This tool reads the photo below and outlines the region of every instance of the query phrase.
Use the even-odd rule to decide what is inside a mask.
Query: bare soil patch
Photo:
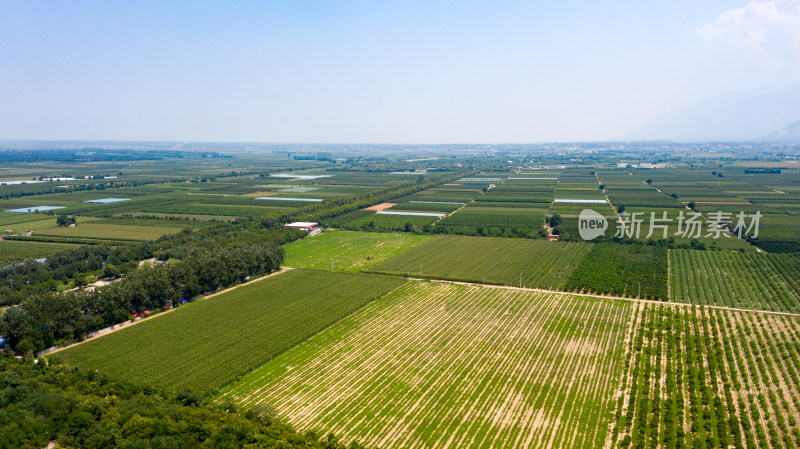
[[[366,210],[379,212],[394,206],[399,203],[390,203],[386,202],[388,203],[383,203],[363,209]]]

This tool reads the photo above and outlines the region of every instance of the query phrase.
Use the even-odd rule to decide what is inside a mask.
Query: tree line
[[[182,260],[172,259],[163,264],[152,265],[148,264],[130,272],[119,281],[91,291],[78,290],[64,293],[46,292],[30,296],[17,306],[9,307],[0,319],[0,332],[16,352],[22,354],[39,351],[56,344],[83,338],[87,333],[128,320],[132,313],[147,310],[157,310],[179,304],[181,299],[190,300],[202,293],[209,292],[244,281],[247,277],[277,270],[283,259],[283,248],[274,244],[258,245],[237,244],[221,249],[198,248],[190,252],[191,256]]]
[[[358,443],[342,444],[332,433],[322,438],[313,432],[300,433],[275,418],[274,411],[267,407],[240,413],[231,405],[216,406],[204,403],[201,397],[189,390],[168,393],[133,385],[115,382],[96,372],[87,372],[64,365],[21,363],[0,353],[0,438],[5,449],[45,447],[53,440],[58,446],[94,449],[113,447],[128,448],[225,448],[240,447],[262,448],[361,449]]]
[[[0,267],[0,306],[17,304],[32,295],[55,291],[62,285],[82,274],[94,274],[100,277],[118,276],[136,269],[139,261],[152,258],[163,260],[174,258],[181,259],[190,255],[194,248],[220,248],[237,243],[252,245],[271,243],[279,245],[295,240],[305,234],[301,231],[285,228],[276,219],[267,217],[260,219],[240,219],[230,223],[223,223],[199,230],[184,229],[178,234],[167,235],[153,241],[128,243],[123,245],[84,245],[60,251],[49,257],[43,263],[32,260],[6,267]]]

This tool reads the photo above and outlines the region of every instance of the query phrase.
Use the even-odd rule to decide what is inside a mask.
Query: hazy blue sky
[[[366,1],[362,2],[220,2],[20,1],[0,0],[0,139],[105,139],[286,142],[527,142],[615,138],[655,116],[734,89],[776,89],[800,82],[800,0],[672,0],[569,2]]]

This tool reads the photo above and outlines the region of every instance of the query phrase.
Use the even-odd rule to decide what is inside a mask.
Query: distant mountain
[[[749,140],[761,140],[764,136],[787,124],[800,119],[800,84],[782,90],[766,92],[742,91],[732,92],[707,99],[695,104],[657,117],[648,123],[633,130],[622,138],[626,140],[724,141]]]
[[[763,140],[770,141],[779,141],[800,142],[800,120],[791,124],[786,127],[771,133],[768,135],[763,137]]]

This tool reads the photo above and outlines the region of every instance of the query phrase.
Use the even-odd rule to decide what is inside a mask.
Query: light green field
[[[571,273],[591,247],[591,243],[579,242],[554,242],[539,240],[484,237],[449,236],[440,236],[372,268],[374,272],[417,276],[440,279],[551,289],[561,289]]]
[[[798,317],[793,316],[692,307],[646,304],[637,304],[639,312],[631,327],[631,354],[621,388],[615,400],[617,421],[606,444],[598,447],[613,448],[790,448],[797,447],[798,435],[795,416],[800,412],[800,384],[797,373],[800,339]]]
[[[285,246],[286,254],[284,265],[292,267],[330,270],[332,261],[334,270],[359,271],[373,266],[433,238],[429,236],[400,233],[379,233],[336,231],[329,231],[318,235],[293,242]]]
[[[624,336],[633,311],[632,303],[595,300],[527,291],[425,282],[411,282],[275,359],[223,390],[216,402],[231,401],[244,408],[259,410],[267,404],[277,410],[280,417],[302,431],[333,432],[346,441],[354,439],[371,447],[404,448],[484,447],[489,448],[551,447],[592,448],[603,447],[613,415],[609,405],[625,362]]]
[[[35,235],[65,237],[128,240],[150,240],[158,238],[164,235],[180,232],[180,228],[173,227],[153,226],[140,226],[107,224],[83,223],[79,222],[77,227],[59,227],[45,228],[35,233]]]
[[[55,217],[51,217],[41,214],[29,214],[35,219],[18,223],[3,226],[3,230],[10,230],[16,233],[31,231],[39,232],[45,230],[57,228],[56,219]],[[97,219],[93,217],[84,217],[75,217],[79,226]]]
[[[362,307],[369,302],[406,282],[403,278],[348,273],[307,270],[292,270],[260,281],[236,288],[224,294],[182,306],[176,310],[63,351],[56,356],[88,369],[96,369],[122,380],[168,388],[188,387],[200,392],[209,392],[260,366],[275,356],[294,346]]]

